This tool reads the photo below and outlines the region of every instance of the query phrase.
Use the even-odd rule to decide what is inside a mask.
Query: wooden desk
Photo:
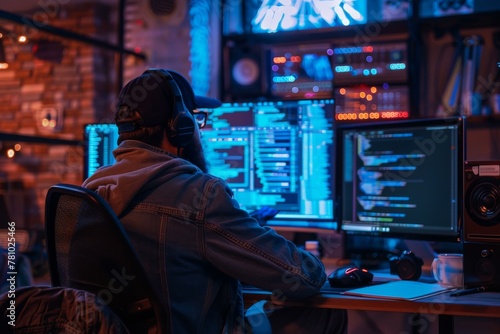
[[[243,289],[245,305],[250,306],[256,301],[264,299],[271,300],[278,305],[297,306],[319,308],[336,308],[350,310],[355,310],[410,313],[415,316],[415,323],[418,323],[418,318],[431,316],[437,317],[439,333],[453,333],[454,327],[453,316],[462,316],[500,318],[500,293],[492,292],[486,292],[456,297],[452,297],[449,292],[413,301],[404,301],[369,298],[350,296],[333,293],[329,293],[326,285],[322,292],[315,296],[298,301],[286,300],[275,293],[276,298],[269,292],[251,288]]]

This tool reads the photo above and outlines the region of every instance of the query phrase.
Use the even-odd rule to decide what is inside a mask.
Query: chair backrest
[[[50,273],[53,286],[61,286],[84,290],[94,293],[101,303],[108,304],[133,333],[149,332],[166,333],[170,323],[169,314],[163,304],[156,296],[143,266],[122,225],[109,204],[93,191],[79,186],[64,184],[58,184],[49,188],[46,198],[45,213],[46,234]]]

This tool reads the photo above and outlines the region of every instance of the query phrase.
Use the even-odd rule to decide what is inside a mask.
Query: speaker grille
[[[493,178],[481,178],[483,179],[477,180],[470,185],[466,194],[466,208],[471,218],[477,223],[486,226],[491,226],[496,224],[500,215],[500,181]]]
[[[466,287],[486,286],[489,290],[500,291],[500,263],[499,259],[500,249],[500,245],[492,243],[464,243],[464,283]]]

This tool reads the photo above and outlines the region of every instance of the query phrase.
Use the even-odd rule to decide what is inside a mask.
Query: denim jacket
[[[84,182],[84,186],[95,190],[107,200],[120,218],[147,270],[158,294],[167,306],[172,325],[172,333],[244,333],[244,309],[240,282],[273,292],[274,297],[280,300],[304,298],[316,294],[326,279],[324,266],[316,257],[300,249],[268,227],[263,227],[245,211],[240,209],[226,183],[221,179],[202,172],[194,165],[165,151],[137,141],[125,141],[114,151],[116,164],[101,168],[91,177]]]

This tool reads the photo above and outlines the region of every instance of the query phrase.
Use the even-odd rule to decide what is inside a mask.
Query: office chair
[[[11,292],[6,292],[0,295],[0,313],[5,321],[0,321],[0,334],[15,334],[26,333],[35,334],[58,333],[82,333],[105,334],[132,334],[125,326],[122,321],[109,307],[98,302],[93,294],[89,292],[65,287],[54,287],[33,285],[17,288],[13,297]],[[15,304],[11,303],[15,298]]]
[[[57,184],[49,188],[46,198],[45,209],[45,222],[50,274],[53,286],[60,286],[83,290],[93,293],[103,303],[109,306],[123,321],[131,333],[166,333],[170,323],[169,314],[161,301],[157,298],[144,269],[121,223],[107,202],[96,193],[83,187],[65,184]]]

